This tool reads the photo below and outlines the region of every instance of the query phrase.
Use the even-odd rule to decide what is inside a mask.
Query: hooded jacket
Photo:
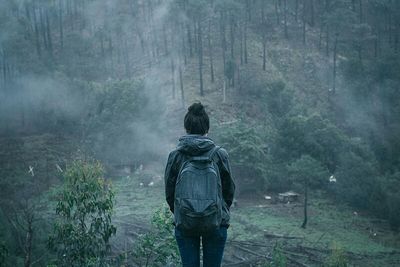
[[[175,186],[177,177],[180,169],[185,160],[191,157],[204,154],[215,147],[213,140],[208,137],[200,135],[184,135],[179,140],[177,148],[170,152],[165,170],[165,188],[166,200],[172,213],[174,212],[174,208]],[[222,187],[222,193],[224,204],[222,215],[222,221],[221,226],[229,226],[230,215],[229,210],[234,198],[235,186],[232,176],[228,156],[228,154],[225,149],[221,148],[215,153],[213,158],[219,169]]]

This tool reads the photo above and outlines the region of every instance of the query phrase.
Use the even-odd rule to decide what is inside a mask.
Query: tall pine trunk
[[[210,62],[210,67],[211,83],[214,83],[215,80],[214,75],[213,55],[213,53],[211,39],[211,20],[209,20],[208,27],[208,46]]]
[[[204,96],[203,79],[203,55],[202,36],[202,31],[200,17],[197,21],[197,26],[198,26],[197,30],[198,38],[198,52],[199,70],[200,88],[200,95],[203,96]]]

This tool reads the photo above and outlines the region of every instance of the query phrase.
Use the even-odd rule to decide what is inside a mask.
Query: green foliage
[[[242,122],[239,122],[231,127],[221,127],[216,130],[218,142],[229,152],[230,160],[236,176],[241,177],[240,181],[238,181],[241,185],[240,186],[244,191],[248,188],[259,189],[263,189],[264,180],[265,175],[268,169],[268,163],[270,159],[268,152],[269,147],[266,141],[271,134],[264,127],[251,127]]]
[[[288,265],[287,262],[287,257],[284,255],[282,245],[278,243],[275,243],[272,253],[272,261],[265,264],[264,267],[285,267]]]
[[[349,265],[348,260],[347,262],[346,256],[343,250],[338,244],[334,243],[333,244],[331,250],[331,254],[328,256],[324,262],[323,266],[326,267],[348,267]]]
[[[266,99],[268,107],[269,112],[275,116],[279,118],[287,114],[291,110],[291,106],[293,103],[293,93],[287,88],[285,83],[281,80],[277,80],[272,82],[267,85],[268,90],[266,94]]]
[[[8,250],[4,242],[5,241],[0,241],[0,267],[5,266],[6,259],[8,255]]]
[[[393,230],[398,231],[400,227],[400,197],[396,194],[390,194],[387,199],[388,211],[389,214],[388,217],[390,225]]]
[[[141,235],[134,249],[133,254],[136,263],[142,266],[171,266],[169,265],[176,266],[180,264],[180,258],[178,248],[174,237],[173,226],[173,216],[166,205],[155,212],[151,221],[152,228],[148,233]]]
[[[329,173],[327,169],[323,166],[322,166],[320,162],[308,155],[302,155],[300,158],[294,161],[288,166],[288,170],[293,183],[298,185],[301,184],[301,188],[305,184],[313,188],[321,188],[327,184],[328,182]]]
[[[235,63],[233,59],[228,59],[226,63],[225,72],[224,74],[225,76],[228,80],[232,80],[234,77],[235,71],[235,67],[236,69]]]
[[[339,129],[328,120],[323,118],[318,114],[313,114],[310,116],[304,116],[300,115],[292,116],[288,116],[281,125],[278,130],[278,146],[279,150],[276,156],[283,159],[294,159],[298,158],[303,154],[308,154],[314,158],[319,160],[325,167],[326,165],[331,172],[335,167],[337,163],[337,158],[342,146],[343,146],[345,138]]]
[[[397,172],[391,175],[388,175],[384,181],[383,179],[383,189],[386,194],[386,202],[389,222],[392,229],[398,231],[400,228],[400,197],[398,194],[398,188],[400,188],[400,172]]]
[[[63,266],[100,266],[104,263],[104,259],[110,249],[109,241],[110,237],[116,233],[116,229],[111,220],[114,202],[114,194],[109,183],[103,177],[103,169],[99,162],[92,162],[80,160],[75,160],[66,170],[64,176],[65,180],[64,187],[57,204],[56,211],[58,218],[54,226],[54,232],[49,239],[49,247],[57,252],[57,264]]]
[[[349,152],[345,152],[340,155],[340,163],[336,171],[335,175],[337,179],[337,183],[338,193],[342,199],[348,202],[352,205],[359,208],[368,208],[372,202],[373,204],[376,199],[372,199],[375,190],[380,190],[380,184],[378,178],[379,174],[374,164],[366,160],[359,155],[351,151]]]
[[[104,84],[92,83],[90,87],[91,95],[87,104],[90,111],[89,118],[85,124],[86,142],[86,147],[94,152],[97,158],[107,162],[124,161],[129,161],[140,155],[142,159],[145,154],[158,153],[158,148],[147,144],[158,137],[157,132],[162,126],[159,115],[163,112],[163,104],[157,102],[156,97],[151,97],[147,94],[142,80],[121,80],[123,81],[109,82]],[[142,142],[144,138],[150,142]]]

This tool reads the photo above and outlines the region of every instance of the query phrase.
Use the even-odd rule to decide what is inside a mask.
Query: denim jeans
[[[227,236],[227,227],[220,227],[219,229],[205,235],[200,236],[200,235],[193,236],[186,235],[182,233],[182,232],[175,228],[175,236],[179,249],[182,261],[182,267],[200,267],[200,239],[202,243],[203,253],[203,267],[220,267],[222,260],[224,248],[226,242]]]

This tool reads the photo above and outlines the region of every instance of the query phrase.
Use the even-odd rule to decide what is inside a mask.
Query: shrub
[[[287,265],[287,259],[283,252],[282,246],[278,243],[277,242],[274,246],[272,254],[272,261],[265,264],[265,267],[286,267]]]
[[[342,248],[340,247],[335,243],[332,246],[331,250],[331,254],[327,257],[323,265],[325,267],[345,267],[349,266],[344,252]]]
[[[311,188],[319,188],[323,187],[323,185],[328,183],[329,172],[325,167],[321,165],[321,163],[308,155],[302,155],[300,158],[293,162],[288,166],[289,173],[293,183],[299,187],[309,186]]]
[[[107,183],[103,177],[103,169],[99,162],[90,162],[78,160],[72,163],[66,170],[64,176],[65,180],[63,189],[56,207],[56,212],[58,219],[54,225],[54,233],[49,239],[49,247],[57,252],[57,264],[63,266],[99,266],[103,265],[105,256],[110,249],[109,241],[110,237],[116,233],[116,228],[111,222],[111,218],[114,202],[114,194],[109,183]]]
[[[136,263],[140,266],[180,266],[180,258],[178,248],[174,236],[173,229],[173,219],[172,214],[166,206],[157,210],[154,214],[151,222],[152,228],[148,233],[141,235],[136,245],[132,254]]]
[[[270,161],[268,153],[268,144],[264,141],[268,139],[269,133],[262,127],[251,127],[239,121],[235,126],[229,127],[222,127],[216,130],[218,142],[222,146],[227,149],[230,159],[234,175],[242,178],[236,182],[238,182],[238,188],[241,188],[241,192],[250,190],[263,189],[269,161]]]
[[[3,241],[1,241],[0,246],[0,267],[3,266],[5,266],[5,262],[8,255],[8,250],[6,246]]]

